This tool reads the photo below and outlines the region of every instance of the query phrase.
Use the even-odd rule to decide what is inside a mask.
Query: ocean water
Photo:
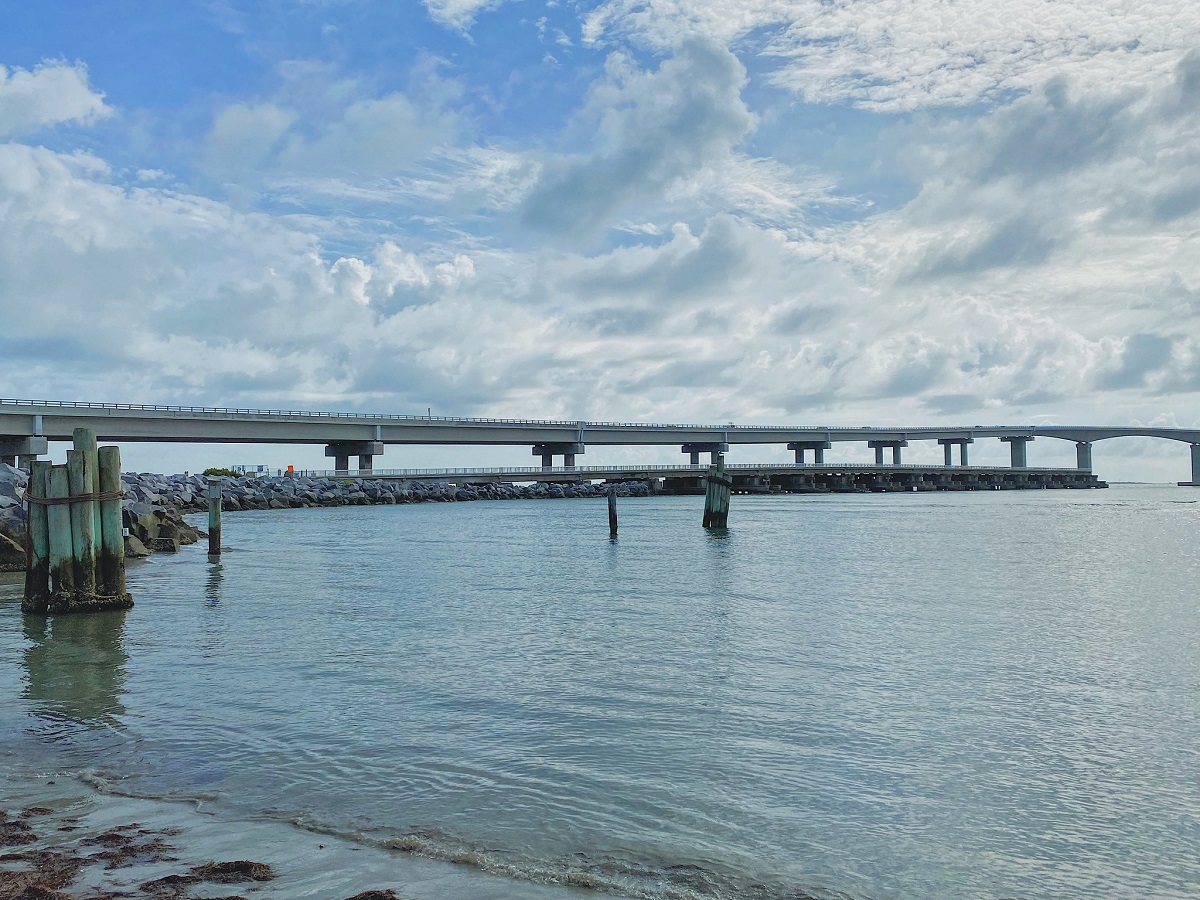
[[[700,529],[701,497],[621,499],[621,537],[611,542],[603,500],[521,501],[227,513],[223,559],[210,564],[201,544],[130,569],[133,611],[48,621],[20,615],[18,583],[0,584],[0,761],[13,773],[77,772],[137,797],[191,797],[232,822],[267,818],[471,867],[496,879],[498,895],[534,882],[577,885],[627,897],[718,898],[1200,897],[1200,490],[1125,486],[1103,491],[734,497],[728,533]]]

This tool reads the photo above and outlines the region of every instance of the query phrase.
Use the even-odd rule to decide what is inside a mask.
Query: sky
[[[1200,427],[1200,5],[1190,0],[430,0],[185,0],[163,3],[0,0],[0,396],[14,398],[558,419],[803,425],[1142,424]],[[234,463],[323,466],[322,448],[129,446],[125,458],[138,468],[163,471]],[[1189,476],[1186,444],[1131,440],[1097,444],[1094,464],[1103,478],[1177,481]],[[531,464],[529,448],[390,448],[376,466]],[[677,460],[680,450],[591,449],[582,463]],[[1042,440],[1030,447],[1030,464],[1072,464],[1070,444]],[[784,447],[734,449],[731,462],[784,461]],[[973,462],[1005,462],[1007,445],[987,441],[972,448]],[[905,461],[940,461],[940,447],[913,444]],[[838,459],[869,459],[867,449],[844,446]]]

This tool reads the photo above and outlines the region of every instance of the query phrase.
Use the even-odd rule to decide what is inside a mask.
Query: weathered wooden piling
[[[69,478],[66,466],[54,466],[49,470],[47,497],[50,503],[47,507],[48,533],[48,551],[52,593],[49,605],[50,612],[69,609],[74,593],[74,549],[71,523],[70,506],[66,503],[53,503],[69,498]]]
[[[132,599],[126,591],[123,519],[121,502],[120,457],[119,447],[105,446],[98,449],[98,483],[100,499],[98,505],[101,524],[99,560],[99,592],[111,608],[126,608],[133,605]]]
[[[222,504],[222,479],[217,476],[210,476],[208,482],[208,524],[209,546],[208,553],[210,557],[220,556],[221,552]]]
[[[76,499],[68,506],[71,522],[75,591],[86,597],[93,597],[96,593],[96,534],[94,529],[97,514],[88,455],[85,451],[76,449],[67,452],[67,467],[70,496]]]
[[[610,485],[607,490],[607,495],[608,515],[610,530],[610,537],[617,537],[618,533],[617,499],[616,494],[616,489],[614,485]]]
[[[34,461],[31,465],[27,491],[28,497],[27,535],[29,554],[22,607],[23,611],[29,613],[46,613],[50,598],[50,571],[48,537],[47,506],[37,501],[46,499],[48,488],[47,480],[51,464],[47,461]]]
[[[705,505],[702,525],[706,528],[727,528],[731,490],[733,478],[725,472],[723,455],[717,453],[715,463],[709,468],[706,478],[706,486]]]
[[[88,458],[88,467],[90,471],[90,486],[88,492],[94,494],[99,492],[99,478],[97,436],[94,431],[81,427],[73,430],[73,448],[78,451],[82,451]],[[101,533],[100,510],[98,504],[93,504],[93,529],[98,543]]]

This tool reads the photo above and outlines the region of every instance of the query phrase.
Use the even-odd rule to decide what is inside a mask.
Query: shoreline
[[[364,842],[265,817],[240,820],[206,810],[203,799],[138,798],[102,789],[79,774],[34,774],[22,780],[8,771],[0,781],[6,800],[0,814],[0,900],[114,900],[119,897],[144,896],[151,900],[259,896],[319,897],[334,900],[388,900],[392,898],[453,897],[468,900],[558,900],[585,895],[585,889],[502,878],[494,874]]]

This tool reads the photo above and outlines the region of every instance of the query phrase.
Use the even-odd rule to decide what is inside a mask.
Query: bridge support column
[[[355,442],[339,442],[328,445],[325,449],[325,456],[334,458],[336,471],[349,471],[349,457],[357,455],[359,469],[370,471],[373,467],[373,456],[382,454],[385,448],[381,441],[357,441]]]
[[[564,442],[562,443],[555,443],[535,444],[532,449],[532,455],[541,457],[541,468],[546,469],[553,468],[553,458],[557,455],[562,455],[564,459],[564,467],[572,467],[576,465],[575,456],[585,453],[585,447],[583,443],[575,442]]]
[[[827,441],[806,441],[787,443],[787,449],[795,451],[795,460],[797,464],[801,465],[805,464],[805,452],[812,449],[814,456],[814,464],[819,465],[824,464],[824,450],[831,448],[831,443]]]
[[[1008,436],[1000,438],[1002,442],[1010,443],[1010,463],[1012,468],[1027,468],[1027,444],[1034,439],[1030,436]]]
[[[715,465],[718,461],[719,455],[729,451],[729,443],[721,442],[711,442],[709,443],[687,443],[682,446],[682,453],[689,454],[692,465],[699,465],[699,454],[705,452],[710,453],[711,464]]]
[[[908,446],[907,440],[880,440],[878,441],[868,441],[868,447],[875,450],[875,459],[876,465],[884,465],[884,456],[883,452],[884,448],[891,448],[892,465],[902,465],[901,448]]]
[[[1190,445],[1191,449],[1191,482],[1180,482],[1179,486],[1193,486],[1200,487],[1200,443],[1194,443]]]
[[[973,442],[974,438],[964,436],[962,437],[946,438],[938,439],[938,443],[943,446],[944,452],[944,466],[949,467],[953,466],[952,448],[957,445],[959,448],[959,465],[964,467],[968,466],[968,450],[967,445]]]
[[[1077,452],[1077,468],[1090,472],[1092,469],[1092,442],[1077,442],[1076,446]]]

